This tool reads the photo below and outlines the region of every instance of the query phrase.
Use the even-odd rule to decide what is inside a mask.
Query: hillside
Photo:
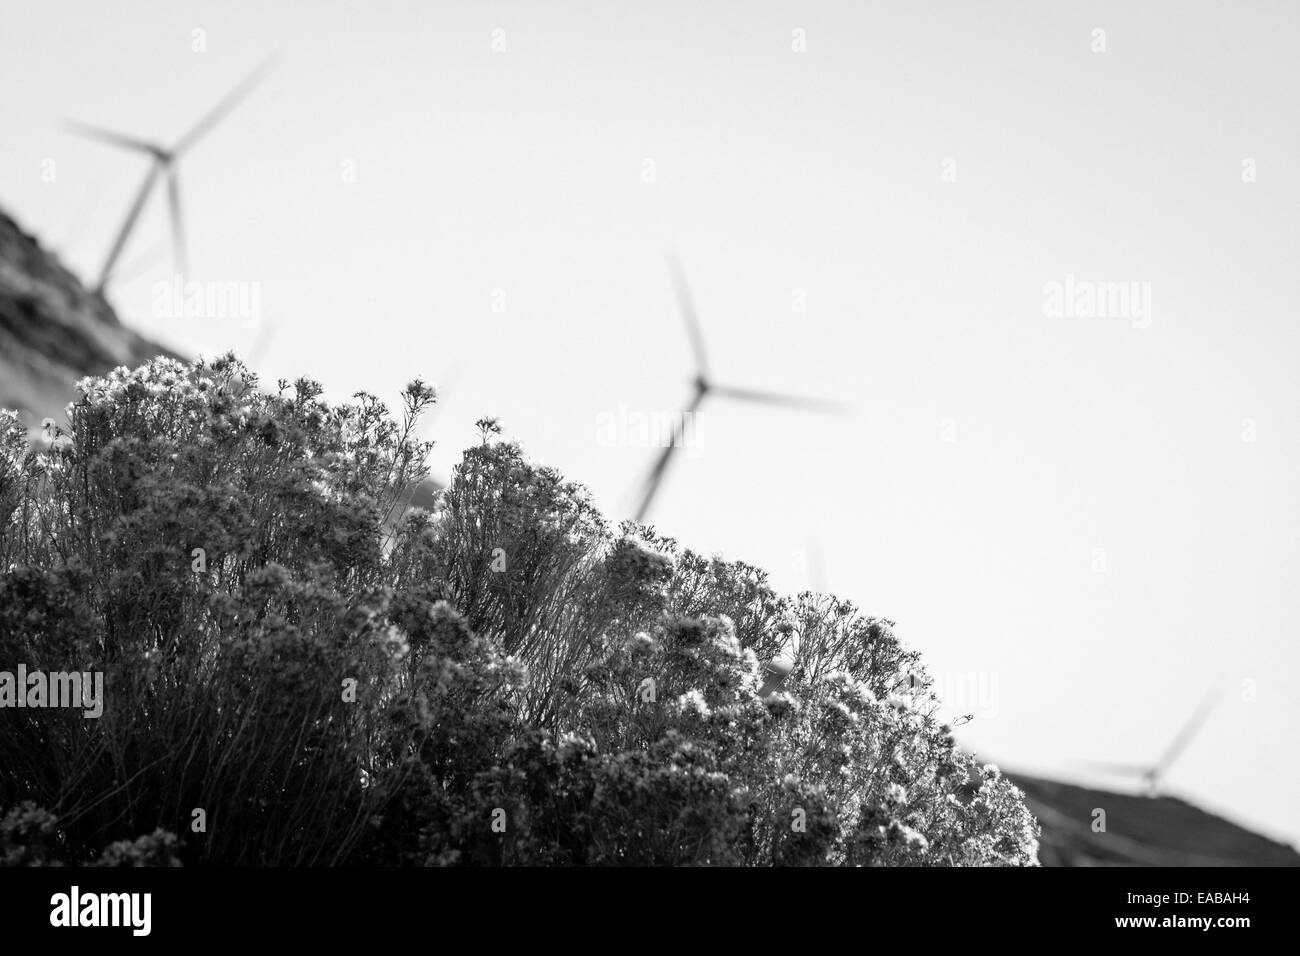
[[[1046,866],[1300,866],[1298,851],[1171,796],[1150,797],[1110,792],[1030,776],[1012,771],[1008,774],[1025,795],[1026,803],[1042,825],[1039,859]],[[1106,833],[1093,833],[1091,826],[1095,808],[1106,810]]]
[[[103,374],[120,365],[134,367],[156,356],[173,353],[124,326],[104,297],[86,289],[78,278],[0,209],[0,407],[21,410],[30,427],[46,416],[61,418],[66,404],[76,398],[74,383],[83,376]]]

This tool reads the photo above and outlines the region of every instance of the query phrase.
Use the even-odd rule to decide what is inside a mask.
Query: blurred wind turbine
[[[1216,681],[1195,711],[1157,761],[1149,765],[1118,762],[1089,762],[1090,766],[1118,775],[1137,776],[1145,784],[1148,796],[1158,796],[1162,782],[1174,762],[1182,753],[1196,734],[1201,729],[1222,694],[1222,682]]]
[[[698,411],[707,396],[712,395],[744,402],[811,411],[818,411],[844,414],[848,410],[841,404],[779,393],[715,384],[712,380],[700,323],[682,265],[677,257],[670,253],[668,259],[679,307],[684,317],[695,362],[695,374],[692,380],[694,394],[675,423],[670,441],[658,458],[647,476],[636,520],[643,522],[663,480],[672,457],[682,442],[686,421]]]
[[[100,275],[97,290],[102,293],[113,274],[114,268],[141,214],[155,183],[162,177],[166,182],[175,269],[182,275],[187,271],[184,228],[180,202],[180,186],[177,166],[181,157],[205,136],[243,100],[274,66],[274,60],[266,60],[225,97],[194,126],[170,147],[81,123],[69,122],[66,126],[76,134],[121,148],[145,154],[152,158],[151,165],[121,227],[115,237]]]

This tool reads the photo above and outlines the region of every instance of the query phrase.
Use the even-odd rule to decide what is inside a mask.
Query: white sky
[[[980,674],[997,701],[963,731],[965,742],[1004,765],[1103,784],[1080,760],[1154,761],[1219,674],[1229,690],[1169,777],[1169,790],[1294,843],[1300,779],[1293,738],[1300,721],[1295,595],[1300,569],[1300,392],[1297,375],[1297,9],[1293,4],[1007,4],[719,3],[455,3],[47,2],[7,6],[0,24],[0,204],[92,277],[146,167],[141,159],[73,138],[59,127],[66,117],[170,141],[268,53],[283,58],[277,74],[181,163],[193,278],[256,283],[276,338],[261,364],[269,376],[314,375],[339,399],[361,387],[393,400],[406,379],[461,373],[432,430],[444,474],[490,413],[533,454],[587,484],[608,514],[631,514],[631,490],[654,452],[597,441],[601,413],[674,410],[687,399],[690,356],[661,251],[675,244],[691,278],[718,380],[851,401],[858,414],[845,421],[706,402],[696,457],[679,457],[653,517],[689,545],[764,565],[788,591],[811,583],[797,552],[816,542],[832,589],[891,619],[944,683]],[[151,285],[170,275],[164,205],[152,203],[125,257],[161,253],[112,296],[124,318],[188,353],[248,347],[257,333],[236,321],[153,318]],[[1121,318],[1047,318],[1044,283],[1081,280],[1150,282],[1150,327]],[[1094,27],[1105,29],[1106,53],[1092,53]],[[791,51],[793,30],[806,30],[806,53]],[[193,29],[206,30],[206,52],[192,52]],[[807,313],[792,312],[794,289],[805,291]],[[955,160],[956,182],[940,181],[944,160]],[[1249,157],[1258,181],[1241,181]]]

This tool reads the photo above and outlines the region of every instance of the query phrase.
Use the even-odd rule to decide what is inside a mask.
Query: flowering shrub
[[[185,366],[168,359],[81,383],[83,397],[34,450],[14,416],[0,417],[0,667],[104,673],[105,705],[97,720],[76,709],[0,708],[0,815],[0,863],[261,864],[1023,865],[1036,863],[1037,827],[1016,789],[993,768],[977,768],[934,715],[935,702],[917,656],[895,639],[891,624],[830,596],[778,596],[757,567],[698,556],[647,526],[608,524],[581,487],[530,461],[488,419],[431,512],[407,509],[429,446],[414,439],[414,423],[435,397],[420,381],[408,386],[397,418],[370,394],[330,407],[307,379],[264,391],[236,358]],[[763,694],[764,664],[781,653],[794,661],[783,690]]]

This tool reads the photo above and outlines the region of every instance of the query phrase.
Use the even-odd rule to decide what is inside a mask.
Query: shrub
[[[418,380],[406,389],[397,418],[370,394],[330,407],[308,379],[263,391],[241,362],[230,356],[188,367],[167,359],[81,383],[83,396],[40,448],[30,449],[14,415],[0,422],[0,668],[104,673],[106,705],[99,720],[74,709],[0,709],[0,809],[0,860],[6,863],[227,864],[1033,865],[1038,831],[1017,790],[994,770],[977,769],[940,722],[919,659],[893,636],[892,624],[827,595],[778,596],[757,567],[699,556],[644,525],[609,525],[581,487],[530,461],[488,421],[431,512],[406,509],[430,446],[414,439],[414,425],[435,395]],[[782,652],[795,662],[783,691],[762,696],[763,664]]]

